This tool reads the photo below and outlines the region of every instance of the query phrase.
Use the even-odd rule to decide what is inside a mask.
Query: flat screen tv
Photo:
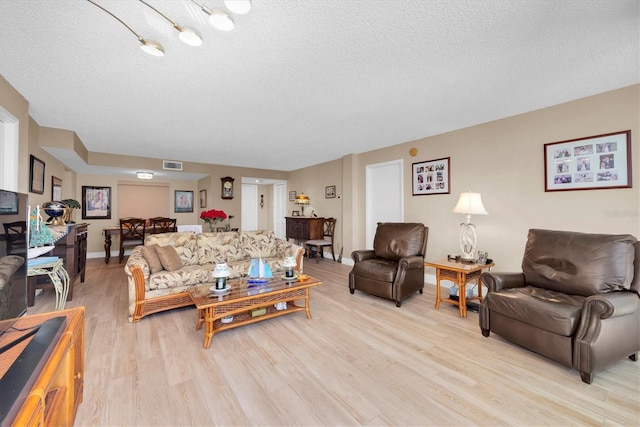
[[[8,330],[17,318],[25,314],[27,310],[27,245],[28,195],[0,189],[0,221],[2,225],[0,229],[0,336]]]

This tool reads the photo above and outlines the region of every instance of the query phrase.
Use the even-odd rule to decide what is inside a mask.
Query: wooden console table
[[[323,228],[324,218],[306,217],[285,217],[286,221],[286,239],[295,239],[297,242],[302,241],[323,239]]]
[[[439,308],[441,300],[458,306],[461,317],[467,317],[467,309],[466,304],[467,300],[465,287],[468,282],[476,281],[478,288],[478,295],[468,299],[471,300],[476,299],[482,302],[482,283],[480,279],[483,269],[491,268],[495,265],[492,263],[484,265],[474,264],[466,264],[458,262],[452,262],[445,259],[431,262],[425,262],[423,266],[436,268],[436,296],[435,309]],[[441,296],[440,280],[447,280],[453,282],[458,288],[458,292],[459,296],[457,301],[450,298],[442,299]]]
[[[80,223],[78,224],[68,224],[68,233],[61,239],[55,242],[55,247],[51,253],[51,255],[60,257],[63,261],[65,269],[69,277],[69,285],[66,300],[71,301],[73,297],[74,284],[78,276],[82,284],[85,279],[86,259],[87,251],[88,223]],[[35,296],[35,289],[40,285],[35,277],[28,278],[27,302],[29,307],[34,306]],[[52,286],[50,283],[45,286]]]
[[[67,322],[65,328],[48,358],[44,360],[43,366],[32,387],[28,390],[24,390],[19,399],[23,400],[14,420],[7,420],[9,425],[24,426],[73,426],[77,409],[83,398],[84,372],[84,307],[80,307],[61,311],[28,316],[18,319],[14,326],[22,329],[36,326],[53,317],[66,316]],[[29,338],[0,355],[0,377],[4,376],[11,366],[20,355],[32,338]],[[25,332],[9,332],[0,337],[0,346],[15,339]]]

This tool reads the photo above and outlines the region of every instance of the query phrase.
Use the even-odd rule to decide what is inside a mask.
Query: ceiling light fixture
[[[150,180],[153,179],[154,174],[151,172],[137,172],[136,174],[138,179]]]
[[[126,23],[109,11],[92,0],[86,0],[102,10],[111,16],[118,21],[130,31],[140,41],[142,50],[147,53],[159,57],[164,56],[164,51],[161,45],[157,43],[143,38],[130,27]]]
[[[227,9],[236,14],[245,14],[249,12],[251,8],[251,0],[224,0],[224,3]]]
[[[211,25],[218,29],[222,31],[231,31],[235,28],[235,24],[231,18],[226,12],[218,10],[210,10],[203,5],[198,3],[194,0],[190,0],[195,4],[204,12],[209,15],[209,21]]]
[[[162,13],[160,11],[143,0],[139,0],[139,1],[153,10],[173,25],[174,28],[179,32],[179,36],[180,40],[186,44],[193,46],[198,46],[202,45],[202,39],[200,35],[194,30],[186,27],[182,27]]]

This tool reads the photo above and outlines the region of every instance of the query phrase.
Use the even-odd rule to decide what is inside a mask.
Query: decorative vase
[[[213,222],[209,222],[209,228],[210,232],[216,232],[216,223],[212,221]]]

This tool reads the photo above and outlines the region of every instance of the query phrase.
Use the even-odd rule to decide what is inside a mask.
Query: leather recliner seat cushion
[[[585,297],[576,295],[568,295],[563,293],[527,286],[522,288],[511,288],[489,293],[486,298],[489,309],[505,316],[553,333],[564,336],[573,336],[580,321],[581,309]]]
[[[635,256],[634,244],[636,239],[630,235],[592,234],[562,231],[531,229],[529,233],[522,264],[522,268],[527,284],[541,288],[576,295],[587,296],[630,288],[631,282],[634,276],[633,263]]]
[[[397,262],[385,259],[373,258],[375,259],[370,259],[365,262],[356,263],[353,268],[352,273],[360,277],[371,279],[378,281],[391,283],[394,282],[398,264]]]

